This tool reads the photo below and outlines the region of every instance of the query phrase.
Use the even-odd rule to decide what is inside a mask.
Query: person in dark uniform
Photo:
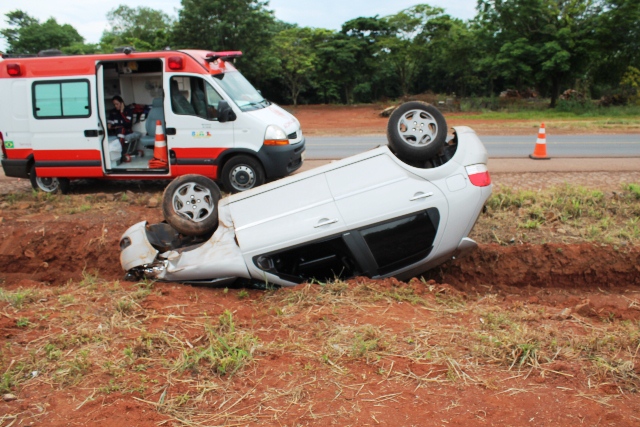
[[[134,140],[138,140],[141,135],[139,132],[134,132],[132,128],[133,122],[133,114],[132,109],[126,106],[122,97],[117,95],[112,98],[114,109],[110,112],[107,124],[108,124],[108,131],[109,135],[114,135],[118,137],[122,146],[122,161],[125,162],[130,161],[130,157],[127,156],[129,146]]]

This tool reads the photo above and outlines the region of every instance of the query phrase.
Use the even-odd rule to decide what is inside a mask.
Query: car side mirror
[[[218,104],[218,113],[217,117],[219,122],[223,123],[229,121],[233,121],[237,118],[235,113],[230,106],[227,101],[221,100]]]

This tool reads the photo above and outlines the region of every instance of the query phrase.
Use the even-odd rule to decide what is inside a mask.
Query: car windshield
[[[260,109],[267,107],[270,103],[262,97],[262,96],[240,72],[234,71],[236,72],[230,72],[218,74],[214,76],[227,94],[229,95],[242,111],[248,111]]]

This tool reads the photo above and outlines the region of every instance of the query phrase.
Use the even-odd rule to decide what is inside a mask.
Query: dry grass
[[[247,305],[252,314],[238,319],[230,308],[209,316],[198,303],[164,307],[160,310],[145,307],[145,300],[162,300],[162,294],[154,283],[142,282],[132,285],[102,281],[97,275],[85,272],[83,280],[58,288],[2,290],[0,311],[13,320],[28,319],[19,331],[30,337],[23,345],[6,339],[0,360],[0,391],[16,393],[45,384],[55,390],[90,390],[83,399],[87,402],[116,393],[130,396],[183,425],[195,426],[273,421],[288,411],[307,409],[315,404],[313,388],[335,383],[336,393],[354,393],[354,379],[373,374],[376,382],[394,384],[415,389],[447,384],[459,386],[476,385],[512,393],[495,382],[495,375],[509,377],[516,373],[565,376],[583,381],[585,391],[603,384],[612,384],[622,393],[637,392],[640,380],[634,368],[640,346],[640,335],[637,322],[603,319],[595,321],[572,317],[559,320],[545,313],[545,307],[526,304],[501,307],[490,294],[474,300],[431,281],[413,280],[409,285],[391,282],[383,284],[364,280],[307,285],[292,289],[262,292],[239,301],[236,295],[227,300]],[[223,290],[203,289],[189,292],[196,295],[225,295]],[[558,361],[577,367],[575,371],[561,372],[556,367]],[[374,404],[396,396],[370,398]],[[283,365],[276,362],[281,356],[290,361]],[[268,371],[282,379],[275,383]],[[337,411],[323,416],[340,416]]]
[[[500,189],[492,195],[487,204],[487,214],[481,216],[474,230],[476,239],[484,243],[490,242],[504,244],[520,242],[541,243],[555,242],[574,243],[584,241],[617,245],[637,245],[640,241],[640,184],[624,184],[619,191],[609,192],[568,185],[539,191]]]

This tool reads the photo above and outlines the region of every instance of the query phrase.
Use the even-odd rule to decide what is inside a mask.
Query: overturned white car
[[[475,242],[467,237],[491,192],[486,150],[473,130],[467,127],[456,127],[452,139],[446,142],[447,129],[442,115],[432,106],[414,102],[401,105],[391,117],[388,128],[389,146],[384,146],[219,200],[220,192],[212,181],[198,175],[187,175],[174,180],[165,191],[163,209],[167,223],[152,225],[141,222],[127,229],[120,242],[122,266],[129,275],[168,281],[227,284],[237,281],[288,286],[308,281],[327,281],[357,276],[410,278],[476,247]]]

